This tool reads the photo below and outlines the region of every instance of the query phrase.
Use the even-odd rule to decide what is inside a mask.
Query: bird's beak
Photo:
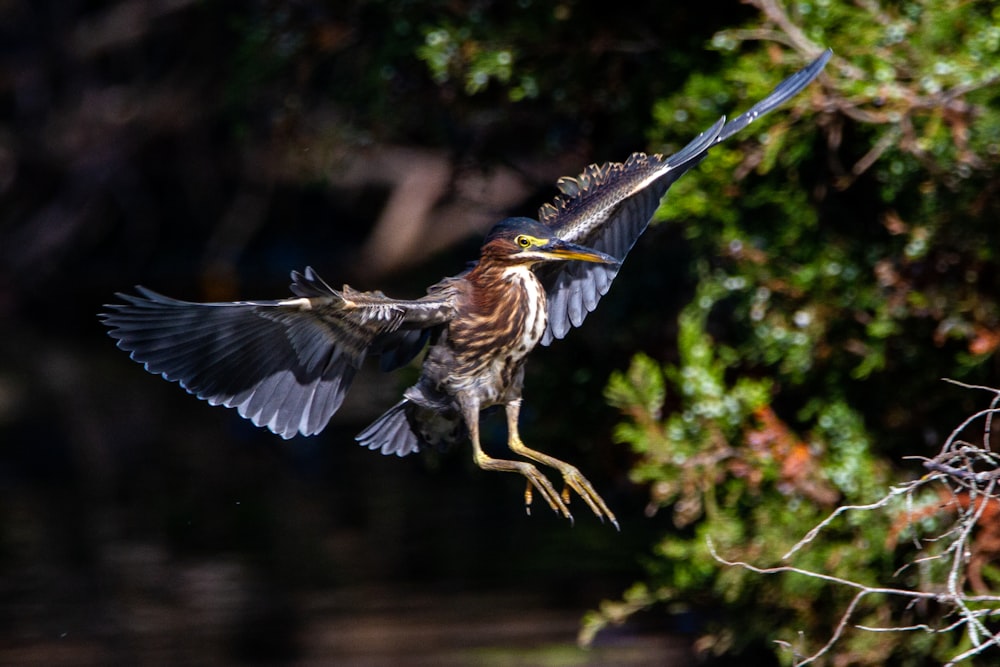
[[[553,239],[540,249],[548,256],[554,259],[574,260],[613,265],[617,265],[621,263],[618,259],[599,251],[557,239]]]

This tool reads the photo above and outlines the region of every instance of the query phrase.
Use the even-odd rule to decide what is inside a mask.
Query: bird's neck
[[[545,299],[544,291],[530,265],[498,262],[481,262],[467,275],[467,279],[472,287],[474,300],[481,311],[492,311],[514,298],[519,301],[526,298],[544,305]]]
[[[451,344],[474,364],[491,363],[492,359],[504,358],[508,375],[514,372],[525,356],[540,340],[547,325],[547,311],[545,291],[529,265],[502,263],[482,263],[465,276],[468,283],[465,299],[460,307],[464,312],[451,323]]]

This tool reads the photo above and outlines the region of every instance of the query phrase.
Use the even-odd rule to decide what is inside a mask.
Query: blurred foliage
[[[701,272],[698,279],[747,285],[726,304],[750,334],[739,352],[747,361],[776,368],[786,383],[851,387],[851,379],[888,378],[919,360],[927,377],[976,375],[1000,343],[996,247],[1000,247],[996,167],[1000,159],[1000,79],[997,10],[989,3],[907,3],[883,11],[873,3],[791,3],[796,15],[779,14],[810,37],[803,47],[832,46],[837,56],[829,67],[823,93],[812,89],[812,106],[828,112],[819,118],[828,145],[823,155],[811,127],[792,114],[779,115],[755,146],[721,145],[703,167],[672,190],[659,212],[661,219],[680,220],[699,257],[719,257],[724,272]],[[723,110],[734,107],[733,90],[746,89],[741,98],[756,99],[771,85],[776,50],[736,59],[715,76],[697,75],[675,96],[657,102],[653,141],[684,140]],[[740,39],[764,35],[775,28],[764,15],[764,24],[718,34],[712,44],[721,49],[734,49]],[[737,199],[741,206],[719,207],[712,203]],[[948,50],[939,44],[951,25]],[[944,353],[927,355],[929,344]]]
[[[705,56],[701,43],[732,16],[746,15],[749,10],[728,0],[710,0],[698,9],[675,3],[649,3],[626,13],[607,5],[526,0],[510,3],[439,0],[346,0],[339,3],[257,0],[229,13],[229,22],[238,43],[230,55],[227,97],[237,126],[246,119],[248,111],[268,109],[288,123],[322,102],[333,102],[343,117],[345,135],[430,145],[447,145],[461,152],[478,151],[478,158],[513,158],[516,153],[559,150],[578,138],[634,144],[644,134],[653,102],[679,85],[685,72],[697,68]]]
[[[842,400],[833,401],[798,420],[806,433],[800,437],[772,409],[772,380],[735,374],[743,363],[735,349],[718,343],[705,331],[708,316],[725,291],[706,281],[680,317],[679,364],[662,366],[644,354],[636,355],[627,371],[613,374],[606,390],[607,400],[628,417],[616,428],[615,437],[638,455],[631,479],[651,487],[647,514],[670,510],[676,530],[661,537],[648,564],[650,580],[633,586],[619,602],[608,601],[585,619],[580,641],[590,643],[599,630],[657,602],[673,602],[675,611],[711,614],[713,620],[697,644],[703,652],[716,655],[739,653],[758,641],[778,642],[801,649],[830,635],[857,591],[792,572],[768,579],[746,569],[724,566],[715,555],[765,568],[785,564],[782,555],[839,505],[865,505],[879,499],[893,477],[887,461],[876,453],[860,413]],[[940,527],[940,497],[927,492],[909,507],[899,500],[885,514],[842,522],[794,559],[796,567],[875,587],[894,578],[900,562],[895,552],[901,537],[932,532]],[[836,647],[839,654],[851,657],[851,664],[886,664],[903,657],[949,654],[961,636],[892,633],[873,640],[869,634],[850,635]],[[909,609],[884,595],[869,595],[855,610],[850,622],[871,627],[888,627],[891,622],[941,624],[945,612]],[[925,561],[920,572],[906,575],[939,581],[947,563]],[[918,513],[926,524],[915,528],[908,524]],[[668,396],[677,404],[665,415]]]
[[[718,32],[710,44],[724,55],[720,70],[693,74],[677,93],[656,101],[650,140],[669,151],[679,147],[723,112],[737,111],[763,96],[791,66],[831,46],[836,54],[820,81],[792,104],[819,112],[803,119],[797,110],[776,113],[756,135],[719,146],[703,164],[671,188],[657,218],[679,222],[695,257],[696,294],[679,318],[679,363],[664,366],[641,354],[608,384],[607,397],[625,416],[615,435],[637,455],[631,477],[650,486],[650,512],[669,508],[678,531],[664,535],[649,564],[649,579],[590,616],[581,635],[586,642],[601,628],[657,601],[681,602],[703,611],[724,608],[699,645],[708,653],[726,653],[759,641],[796,643],[797,632],[822,645],[853,593],[793,575],[765,581],[742,569],[727,568],[709,554],[709,539],[725,559],[770,566],[837,505],[869,502],[911,472],[893,466],[903,454],[922,454],[967,407],[938,381],[944,376],[980,381],[995,377],[1000,339],[1000,226],[1000,11],[993,3],[944,0],[902,3],[750,0],[761,14],[743,26]],[[889,526],[874,518],[815,544],[804,567],[871,582],[888,580],[900,562],[894,543],[885,539]],[[836,664],[911,664],[955,654],[961,636],[855,633],[836,646]],[[894,609],[889,599],[870,606],[851,621],[874,626],[935,621],[935,609]],[[741,49],[748,40],[764,40],[764,49]]]
[[[374,206],[346,214],[319,171],[278,179],[260,168],[301,135],[305,147],[389,143],[441,147],[459,164],[488,165],[579,148],[596,161],[620,159],[636,148],[675,151],[722,114],[739,112],[827,45],[836,53],[825,74],[793,102],[723,145],[671,188],[658,216],[673,223],[650,231],[589,324],[550,352],[534,382],[535,432],[600,449],[589,402],[605,368],[639,346],[647,351],[608,383],[608,400],[625,414],[614,436],[634,452],[632,480],[650,487],[649,511],[671,515],[675,527],[653,538],[647,579],[588,619],[587,634],[659,601],[685,607],[707,631],[699,647],[716,654],[805,633],[827,637],[845,593],[792,576],[764,580],[713,561],[706,539],[726,558],[770,564],[836,504],[865,501],[908,472],[895,468],[900,456],[934,445],[970,402],[936,381],[942,375],[995,385],[1000,337],[1000,196],[1000,11],[992,2],[955,0],[644,3],[626,10],[612,3],[464,0],[292,0],[42,3],[1,4],[5,73],[0,89],[0,311],[6,324],[21,318],[31,327],[12,353],[34,382],[49,381],[63,393],[20,399],[34,421],[4,409],[6,449],[68,471],[66,506],[98,517],[69,531],[54,523],[49,537],[85,554],[102,553],[116,534],[156,542],[166,554],[242,550],[274,563],[271,575],[315,590],[330,575],[349,580],[358,567],[505,586],[568,582],[560,593],[632,564],[619,555],[651,529],[633,521],[609,550],[607,533],[579,527],[556,542],[537,516],[515,548],[495,526],[513,522],[486,485],[507,483],[456,475],[399,485],[397,463],[376,483],[361,473],[365,452],[343,463],[353,424],[301,448],[329,463],[306,463],[317,499],[302,499],[302,480],[275,485],[269,437],[253,431],[264,453],[255,475],[239,469],[241,436],[190,438],[183,429],[202,420],[201,405],[145,377],[128,389],[111,384],[104,367],[65,381],[29,343],[43,330],[91,360],[116,355],[92,316],[113,291],[138,280],[196,290],[197,262],[229,229],[237,238],[221,251],[240,260],[242,296],[274,286],[290,267],[320,254],[337,266],[368,231]],[[900,558],[884,539],[890,525],[848,523],[809,553],[810,565],[875,581],[892,573]],[[947,638],[853,635],[844,646],[844,662],[883,664],[948,653]],[[888,601],[857,617],[873,624],[889,610],[928,622],[935,610],[895,610]],[[246,189],[266,202],[248,207],[268,219],[258,228],[239,203]],[[331,533],[328,522],[349,535],[321,557],[310,555]],[[315,508],[313,521],[281,521],[303,502]],[[59,551],[41,547],[22,560],[33,569],[41,552],[61,566]],[[53,441],[50,431],[65,433],[65,454],[48,454]],[[405,535],[370,529],[383,517]],[[608,479],[625,457],[606,453]],[[134,390],[155,397],[122,408]],[[101,624],[97,638],[127,645]],[[652,237],[673,243],[651,258]],[[674,302],[690,301],[673,329]],[[103,393],[104,414],[84,401]],[[32,604],[38,616],[49,627],[47,606]],[[261,502],[228,503],[257,492]],[[565,405],[580,409],[567,425]]]

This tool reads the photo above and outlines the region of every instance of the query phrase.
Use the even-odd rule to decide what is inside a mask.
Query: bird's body
[[[485,270],[485,265],[480,265],[465,278],[456,305],[456,316],[446,328],[446,333],[430,351],[429,364],[429,378],[447,388],[450,394],[457,395],[462,392],[479,390],[484,407],[502,402],[528,354],[540,341],[547,322],[546,301],[543,288],[531,268],[521,265]]]
[[[462,278],[451,278],[434,287],[437,292],[446,294],[455,309],[452,318],[435,333],[423,362],[421,375],[417,384],[404,392],[404,402],[399,408],[408,410],[424,444],[451,444],[461,439],[465,430],[461,415],[461,397],[474,397],[482,409],[520,398],[525,358],[541,339],[547,323],[546,300],[543,286],[529,267],[518,264],[504,266],[481,262]],[[421,443],[412,440],[405,449],[399,449],[400,441],[368,429],[361,437],[362,443],[381,450],[386,442],[397,442],[397,450],[388,453],[405,454],[420,448]]]
[[[319,433],[339,407],[355,373],[366,356],[380,356],[385,371],[400,366],[428,347],[418,382],[404,392],[404,397],[356,438],[366,448],[400,456],[470,438],[475,462],[484,469],[517,472],[527,478],[526,504],[530,506],[533,491],[539,491],[551,508],[569,518],[569,490],[576,492],[597,515],[618,525],[614,515],[577,468],[523,445],[517,429],[526,357],[539,343],[548,344],[580,324],[607,291],[621,262],[647,225],[669,185],[703,158],[710,148],[798,93],[820,72],[829,57],[829,51],[778,86],[770,96],[728,124],[722,120],[670,157],[637,153],[624,162],[590,166],[578,177],[559,180],[560,197],[539,209],[539,221],[516,217],[499,222],[485,238],[478,261],[470,270],[434,284],[420,300],[395,300],[379,292],[360,292],[349,287],[335,291],[310,269],[292,274],[294,297],[282,300],[200,304],[175,300],[140,287],[141,296],[119,295],[127,303],[112,305],[104,319],[120,346],[148,368],[213,404],[236,408],[242,416],[286,438]],[[479,440],[479,411],[496,404],[505,406],[511,452],[560,471],[566,486],[561,494],[529,461],[496,459],[485,454]]]

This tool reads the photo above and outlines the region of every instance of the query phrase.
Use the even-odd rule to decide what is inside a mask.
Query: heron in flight
[[[527,446],[519,435],[518,422],[526,357],[540,343],[546,346],[580,325],[610,287],[623,260],[647,226],[666,191],[682,175],[701,161],[711,148],[798,94],[817,76],[831,56],[829,49],[743,114],[728,122],[723,117],[671,157],[634,153],[624,162],[589,166],[576,178],[563,177],[557,184],[561,194],[540,208],[537,220],[520,217],[501,220],[486,234],[478,260],[466,271],[432,285],[423,297],[413,300],[393,299],[378,291],[362,292],[348,286],[335,290],[310,268],[292,274],[291,297],[277,300],[195,303],[173,299],[139,286],[138,295],[118,294],[123,303],[109,304],[102,318],[119,346],[151,373],[159,374],[211,404],[235,408],[241,416],[285,438],[320,433],[339,407],[365,357],[379,356],[384,371],[401,367],[427,347],[419,380],[403,392],[403,398],[359,434],[356,441],[373,451],[400,456],[469,439],[475,464],[484,469],[518,473],[526,478],[525,504],[529,512],[535,491],[557,513],[572,520],[569,504],[572,491],[600,518],[618,527],[616,516],[578,468]],[[518,459],[494,458],[485,452],[480,443],[480,411],[496,404],[505,406],[509,449]],[[564,485],[560,493],[535,464],[557,470]]]

